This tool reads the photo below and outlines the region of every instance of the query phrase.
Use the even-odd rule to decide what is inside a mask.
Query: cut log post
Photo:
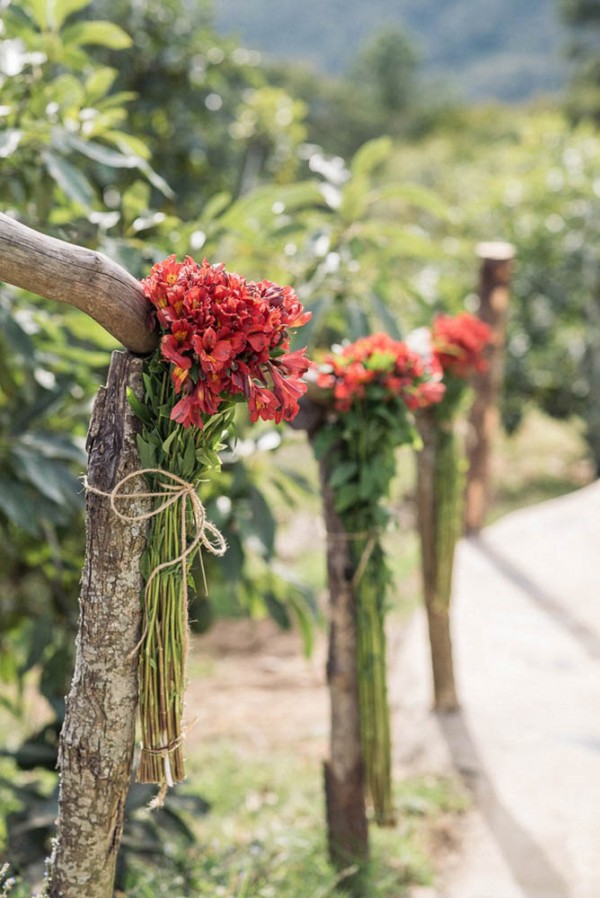
[[[493,341],[488,351],[488,368],[483,372],[478,372],[473,379],[475,396],[469,419],[469,428],[467,440],[468,468],[466,491],[465,521],[467,533],[477,533],[483,526],[490,496],[490,479],[491,449],[499,429],[499,398],[503,376],[505,337],[509,300],[509,292],[515,249],[511,244],[502,242],[478,244],[476,252],[481,261],[479,291],[480,304],[478,315],[491,328]]]
[[[136,523],[120,520],[112,511],[109,498],[88,491],[87,501],[86,551],[80,598],[80,615],[76,663],[59,747],[60,791],[56,839],[49,865],[47,897],[57,898],[112,898],[116,860],[121,838],[125,803],[131,776],[138,694],[136,647],[140,638],[142,611],[140,598],[144,583],[138,565],[146,542],[147,520]],[[89,465],[88,486],[109,493],[122,478],[140,468],[136,442],[137,423],[125,397],[128,386],[141,396],[141,361],[128,353],[114,352],[106,385],[96,398],[88,436]],[[133,516],[150,512],[152,499],[138,498],[119,505],[119,510]]]
[[[135,354],[147,354],[155,348],[158,342],[157,335],[149,330],[147,321],[150,308],[139,281],[103,254],[44,235],[0,213],[0,280],[29,291],[45,298],[65,303],[80,309],[99,323],[123,345]]]
[[[327,457],[319,461],[320,479],[327,536],[327,568],[330,602],[329,639],[327,678],[330,694],[331,725],[330,730],[330,756],[324,767],[328,844],[330,859],[339,870],[351,864],[364,863],[368,858],[368,829],[365,804],[365,789],[360,720],[357,660],[357,622],[356,599],[352,582],[354,566],[351,560],[349,542],[341,521],[335,510],[333,493],[328,483],[329,477]]]
[[[358,864],[357,872],[344,881],[350,892],[361,889],[363,868],[369,856],[368,827],[365,800],[365,782],[361,736],[357,656],[357,620],[356,599],[353,585],[354,567],[351,556],[349,540],[340,517],[335,511],[333,491],[329,485],[329,459],[327,455],[319,461],[319,473],[327,540],[327,570],[329,594],[329,635],[327,673],[330,701],[330,744],[329,757],[324,765],[324,776],[328,849],[331,862],[339,871]],[[300,401],[300,412],[291,424],[292,428],[305,430],[311,442],[326,421],[328,406],[320,404],[320,392],[309,384],[309,391]]]

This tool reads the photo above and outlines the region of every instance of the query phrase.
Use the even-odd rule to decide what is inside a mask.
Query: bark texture
[[[461,507],[462,481],[451,422],[437,422],[434,409],[425,409],[418,414],[418,423],[423,445],[417,456],[417,506],[420,541],[423,590],[428,622],[434,693],[434,708],[438,711],[455,711],[459,706],[455,682],[450,620],[450,608],[454,554],[461,527]]]
[[[128,657],[140,640],[142,579],[138,565],[146,541],[147,521],[136,523],[122,521],[111,511],[109,499],[88,491],[86,553],[80,595],[80,618],[75,669],[60,743],[59,764],[61,774],[57,838],[49,865],[48,898],[112,898],[116,859],[122,832],[125,802],[131,774],[138,697],[137,662]],[[128,353],[116,352],[112,357],[107,386],[98,392],[88,435],[88,485],[104,492],[110,491],[124,476],[140,468],[135,439],[137,425],[125,397],[128,386],[141,396],[141,361]],[[144,498],[121,503],[118,510],[131,515],[145,513],[151,509],[151,500]]]
[[[147,321],[150,307],[139,282],[120,266],[100,253],[41,234],[0,212],[0,280],[50,299],[66,303],[83,311],[98,322],[130,351],[140,354],[150,353],[156,346],[158,341],[157,335],[149,330]]]
[[[356,602],[352,581],[354,567],[352,563],[348,541],[341,521],[334,508],[334,497],[328,482],[328,467],[326,458],[319,463],[325,522],[328,536],[327,553],[327,566],[330,603],[329,645],[327,671],[331,708],[330,759],[326,762],[324,770],[329,853],[332,863],[339,868],[366,861],[369,855],[367,822],[364,793],[365,787],[361,739],[357,661],[357,629]]]
[[[477,252],[481,260],[479,291],[480,304],[478,316],[488,324],[492,331],[493,341],[488,351],[488,367],[486,371],[476,373],[472,382],[475,392],[475,396],[469,419],[469,430],[467,450],[469,462],[466,491],[466,532],[477,533],[483,525],[489,500],[491,448],[499,428],[499,412],[498,403],[503,377],[505,335],[514,252],[512,245],[505,243],[487,243],[478,245]]]

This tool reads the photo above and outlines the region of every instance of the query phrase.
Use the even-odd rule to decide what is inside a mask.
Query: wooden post
[[[137,660],[134,651],[141,635],[141,595],[144,583],[138,566],[146,541],[147,521],[133,523],[119,519],[112,511],[109,498],[88,492],[87,498],[86,551],[80,598],[80,615],[76,663],[60,742],[59,763],[61,774],[57,834],[49,867],[47,898],[112,898],[117,855],[122,833],[125,801],[130,783],[138,696]],[[128,353],[114,352],[106,385],[96,398],[88,436],[88,485],[108,493],[121,479],[140,468],[136,442],[137,423],[125,397],[128,386],[141,396],[141,361]],[[151,499],[139,498],[118,509],[133,517],[151,511]]]
[[[357,660],[357,622],[356,599],[352,581],[354,567],[351,560],[349,542],[339,515],[335,511],[333,493],[329,484],[328,462],[326,457],[319,462],[320,479],[327,536],[327,568],[330,602],[329,641],[327,676],[330,694],[331,721],[330,736],[330,756],[324,767],[328,844],[331,861],[339,870],[351,864],[364,863],[368,858],[368,829],[364,795],[365,789],[361,738]]]
[[[466,491],[466,529],[468,533],[477,533],[483,525],[489,501],[491,448],[499,427],[499,413],[498,402],[502,383],[506,326],[509,298],[509,290],[515,250],[511,244],[502,242],[478,244],[476,252],[481,261],[479,291],[480,302],[479,317],[489,325],[492,331],[493,342],[488,352],[488,367],[486,371],[477,373],[473,379],[475,397],[469,418],[469,430],[467,440],[468,469]]]
[[[108,498],[91,492],[87,497],[87,544],[80,599],[80,616],[76,663],[59,750],[61,777],[57,834],[49,865],[47,895],[51,898],[112,898],[116,859],[122,831],[125,802],[131,775],[137,700],[137,663],[129,657],[140,639],[142,579],[138,565],[145,546],[147,523],[122,522],[113,512]],[[132,352],[147,353],[157,345],[157,337],[147,329],[148,304],[139,283],[129,273],[101,254],[48,237],[0,213],[0,280],[73,306],[93,317]],[[124,476],[140,468],[135,437],[137,425],[125,396],[128,386],[141,398],[141,361],[129,353],[114,352],[106,387],[98,392],[88,435],[89,464],[88,485],[102,492],[109,492]],[[125,512],[133,516],[150,511],[151,499],[130,500]]]
[[[354,567],[351,559],[349,541],[342,522],[334,507],[334,497],[329,482],[329,456],[325,455],[318,463],[327,541],[327,566],[329,597],[329,638],[327,672],[330,700],[330,753],[324,765],[324,774],[328,849],[331,862],[339,871],[357,863],[360,869],[344,883],[351,892],[361,889],[363,867],[369,856],[368,828],[365,800],[365,785],[361,736],[357,657],[357,624],[356,599],[353,585]],[[311,399],[313,392],[309,384],[309,393],[300,400],[300,412],[291,424],[292,428],[305,430],[312,441],[326,420],[327,408]]]

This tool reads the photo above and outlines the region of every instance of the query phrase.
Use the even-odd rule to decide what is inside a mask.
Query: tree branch
[[[102,254],[42,234],[0,213],[0,280],[34,293],[45,298],[69,304],[83,311],[99,323],[131,352],[138,354],[147,354],[157,346],[157,336],[148,330],[147,319],[150,307],[139,282],[120,266]]]

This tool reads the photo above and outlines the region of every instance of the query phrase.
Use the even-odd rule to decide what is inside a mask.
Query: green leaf
[[[64,158],[47,150],[43,155],[43,160],[49,173],[56,183],[69,198],[88,210],[92,207],[94,200],[94,191],[91,184],[82,173]]]
[[[402,335],[396,318],[391,312],[387,305],[375,293],[371,293],[369,298],[372,305],[383,326],[384,331],[395,340],[402,340]]]
[[[261,492],[254,487],[249,487],[248,494],[249,503],[252,515],[252,526],[254,534],[261,542],[265,548],[267,557],[270,558],[273,554],[274,550],[276,526],[275,520],[270,508]]]
[[[24,132],[22,130],[14,128],[8,128],[0,133],[0,158],[6,158],[13,154],[18,147]]]
[[[347,510],[357,504],[360,495],[358,486],[352,483],[342,486],[335,494],[334,502],[335,510],[339,513]]]
[[[286,606],[270,591],[266,591],[263,597],[265,605],[270,616],[278,625],[281,629],[288,630],[291,628],[291,620]]]
[[[45,616],[38,619],[33,622],[28,634],[28,650],[27,655],[23,663],[19,669],[19,674],[22,676],[40,662],[47,646],[52,643],[53,633],[53,623],[51,618]]]
[[[30,14],[34,21],[41,31],[46,31],[48,28],[48,15],[49,7],[48,0],[23,0],[22,4],[26,11]]]
[[[69,135],[67,139],[70,146],[89,158],[103,165],[113,168],[136,168],[140,166],[140,159],[136,156],[131,154],[127,155],[92,141],[86,141],[74,135]]]
[[[152,414],[148,408],[137,396],[131,387],[127,387],[127,399],[129,404],[137,418],[146,424],[150,425],[152,422]]]
[[[77,504],[76,498],[78,486],[77,480],[68,473],[62,463],[45,458],[41,455],[18,445],[13,448],[12,453],[22,477],[27,481],[42,495],[58,506],[68,505],[73,506]]]
[[[115,24],[108,21],[97,20],[79,22],[65,29],[62,34],[63,42],[67,45],[99,45],[113,50],[126,49],[132,45],[132,39],[124,30]]]
[[[90,0],[54,0],[53,7],[53,16],[55,26],[60,29],[67,18],[74,13],[84,8],[90,4]],[[49,6],[52,0],[47,0]]]
[[[350,166],[353,178],[358,177],[362,178],[372,175],[376,168],[389,159],[392,149],[392,142],[389,137],[385,136],[370,141],[366,143],[355,153]]]
[[[157,452],[156,447],[151,444],[138,435],[137,438],[137,444],[140,460],[141,468],[157,468]]]
[[[0,475],[0,509],[13,524],[31,534],[36,536],[39,532],[37,520],[36,508],[30,497],[29,492],[20,484],[13,479]]]
[[[357,463],[352,461],[347,461],[339,464],[335,467],[329,479],[329,485],[335,490],[354,478],[358,472],[359,468]]]
[[[369,197],[369,203],[397,199],[403,200],[415,207],[423,210],[443,219],[448,218],[449,210],[447,204],[435,193],[427,188],[420,185],[412,183],[390,186],[372,191]]]
[[[86,99],[88,103],[94,103],[98,100],[102,99],[107,95],[114,83],[118,73],[116,69],[110,68],[110,66],[101,66],[93,71],[85,83],[85,87]]]
[[[334,445],[338,438],[338,434],[335,428],[321,428],[314,438],[312,443],[315,456],[318,459],[322,459]]]

